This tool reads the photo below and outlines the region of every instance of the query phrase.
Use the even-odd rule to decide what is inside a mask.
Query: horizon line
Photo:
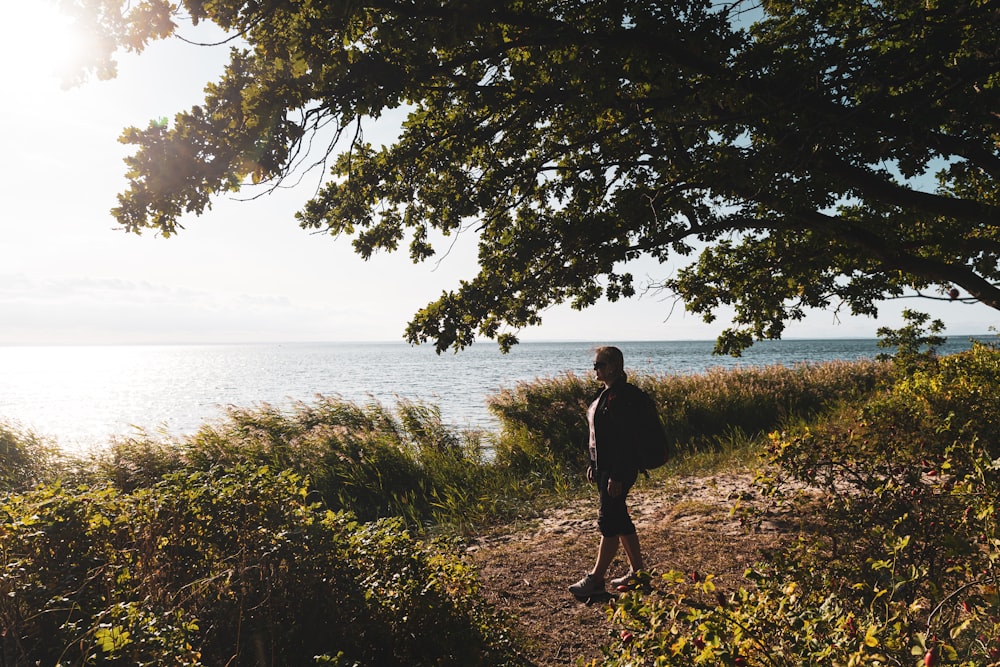
[[[290,345],[333,345],[337,344],[352,345],[364,344],[381,345],[407,345],[411,347],[434,347],[431,342],[414,345],[398,339],[332,339],[328,340],[190,341],[153,341],[103,342],[99,341],[77,342],[0,342],[0,347],[145,347],[187,346]],[[855,336],[792,336],[775,339],[754,340],[754,345],[761,343],[779,343],[785,341],[824,341],[828,340],[849,341],[879,341],[879,336]],[[671,339],[635,338],[616,338],[616,343],[714,343],[717,338],[683,338]],[[563,343],[610,344],[608,339],[597,340],[586,338],[532,338],[520,341],[514,346],[535,343]],[[1000,333],[994,332],[966,333],[943,334],[943,338],[998,337]],[[495,343],[492,339],[475,339],[474,344],[481,345]]]

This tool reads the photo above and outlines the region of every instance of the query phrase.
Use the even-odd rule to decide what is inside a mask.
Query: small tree
[[[896,354],[883,353],[878,355],[879,359],[893,361],[900,375],[909,375],[918,369],[934,362],[937,357],[937,348],[946,342],[947,338],[939,335],[944,329],[944,324],[939,318],[930,322],[929,326],[925,326],[930,318],[928,314],[905,309],[902,314],[907,324],[900,328],[881,327],[877,330],[879,349],[896,348]]]

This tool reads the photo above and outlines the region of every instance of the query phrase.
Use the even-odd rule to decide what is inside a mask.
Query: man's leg
[[[607,571],[614,559],[617,553],[619,544],[619,537],[602,536],[599,545],[597,559],[594,568],[591,573],[595,578],[604,581]]]
[[[644,568],[640,545],[637,533],[633,533],[626,535],[621,535],[619,539],[623,547],[630,565],[631,572],[636,573]]]

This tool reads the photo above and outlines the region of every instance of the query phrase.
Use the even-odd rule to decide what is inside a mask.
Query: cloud
[[[35,278],[22,274],[0,275],[0,344],[243,342],[388,339],[393,337],[383,314],[353,307],[297,302],[287,296],[202,290],[125,279],[81,277],[65,278]],[[393,326],[397,332],[403,330],[400,323]]]

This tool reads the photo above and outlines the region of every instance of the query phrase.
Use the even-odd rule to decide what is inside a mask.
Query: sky
[[[0,191],[0,345],[289,342],[296,341],[399,341],[413,312],[475,274],[475,238],[461,237],[446,258],[414,265],[404,253],[377,255],[366,263],[352,252],[349,240],[300,230],[293,216],[316,188],[316,178],[306,178],[300,187],[251,201],[221,197],[205,215],[183,219],[185,229],[168,239],[149,231],[140,236],[119,230],[109,212],[125,185],[123,159],[131,150],[117,141],[122,130],[186,110],[203,99],[202,88],[220,73],[227,58],[227,47],[209,48],[176,42],[152,44],[141,56],[121,55],[118,78],[64,89],[54,73],[78,39],[46,0],[4,0],[4,20],[0,25],[0,86],[5,102],[0,108],[3,146]],[[520,332],[521,340],[709,340],[728,324],[724,313],[710,325],[655,293],[615,303],[603,303],[579,313],[564,305],[544,312],[542,326]],[[874,337],[878,326],[900,326],[903,307],[925,311],[945,321],[948,335],[983,334],[1000,320],[997,312],[980,305],[904,300],[884,305],[879,321],[820,311],[786,328],[785,338]],[[638,279],[664,279],[684,264],[660,265],[647,261],[629,267]],[[186,26],[181,33],[196,40],[208,38]],[[367,136],[378,144],[378,127]]]

